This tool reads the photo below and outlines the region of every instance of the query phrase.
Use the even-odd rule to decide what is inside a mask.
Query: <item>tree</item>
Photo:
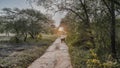
[[[33,39],[37,38],[37,35],[41,32],[42,32],[44,28],[47,28],[42,26],[47,25],[43,23],[49,23],[48,20],[48,18],[44,15],[38,11],[37,10],[29,9],[25,9],[21,10],[16,8],[17,9],[4,8],[3,10],[5,14],[6,15],[2,16],[4,22],[1,22],[4,24],[5,30],[10,31],[8,32],[14,33],[16,34],[15,39],[16,37],[16,42],[19,42],[17,41],[22,40],[26,41],[26,40],[29,34]]]
[[[62,19],[61,24],[67,24],[68,27],[67,27],[69,35],[67,38],[72,41],[68,42],[71,43],[78,43],[76,44],[71,44],[74,45],[81,45],[82,42],[86,43],[85,46],[88,43],[93,45],[96,52],[101,61],[105,61],[102,59],[110,60],[112,60],[107,58],[109,57],[107,56],[112,55],[112,57],[115,61],[117,58],[117,52],[116,47],[119,43],[120,42],[116,42],[116,30],[119,31],[116,28],[116,16],[117,18],[120,14],[120,1],[116,0],[48,0],[38,0],[37,3],[39,5],[45,6],[45,8],[49,8],[48,9],[53,6],[57,6],[58,11],[68,12],[64,19]],[[91,43],[87,42],[90,41],[91,41]],[[82,45],[84,45],[83,43]]]
[[[116,28],[115,30],[116,26],[116,22],[114,21],[116,21],[115,17],[115,13],[116,9],[115,8],[115,4],[120,5],[118,4],[119,2],[112,0],[110,0],[110,4],[109,4],[104,0],[102,0],[105,5],[107,8],[110,14],[111,18],[111,33],[110,31],[111,35],[111,47],[112,57],[118,60],[116,50]]]

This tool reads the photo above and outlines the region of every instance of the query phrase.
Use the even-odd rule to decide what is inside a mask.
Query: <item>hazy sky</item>
[[[18,8],[22,9],[27,8],[31,8],[31,7],[27,1],[25,0],[0,0],[0,11],[1,9],[6,7],[7,8]],[[59,25],[62,18],[64,18],[64,17],[66,13],[56,13],[53,17],[52,15],[52,19],[55,21],[55,25],[58,26]],[[40,10],[42,13],[46,13],[45,9],[46,11],[46,9],[42,7],[39,7],[35,5],[33,5],[34,9]],[[47,13],[51,14],[53,12],[50,11]]]

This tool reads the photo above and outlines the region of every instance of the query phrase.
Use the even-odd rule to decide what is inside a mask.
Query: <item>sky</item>
[[[31,8],[30,4],[25,0],[0,0],[0,12],[2,8],[21,8],[19,9]],[[34,4],[32,4],[33,8],[40,11],[41,12],[45,14],[50,14],[54,15],[51,17],[54,21],[56,26],[60,26],[58,25],[60,24],[62,17],[63,19],[66,14],[66,12],[62,13],[59,12],[54,14],[52,11],[46,12],[46,9],[45,8],[41,6],[37,6]]]
[[[30,8],[29,4],[24,0],[0,0],[0,9],[7,7],[8,8],[16,8],[17,7],[21,9],[24,8]]]

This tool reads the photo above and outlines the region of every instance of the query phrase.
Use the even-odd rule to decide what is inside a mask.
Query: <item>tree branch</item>
[[[72,9],[70,8],[64,8],[62,9],[69,10],[75,14],[81,19],[82,19],[83,22],[85,20],[78,14],[80,13],[78,13]]]
[[[111,10],[109,6],[108,5],[105,0],[102,0],[104,4],[105,4],[111,14]]]
[[[86,19],[87,20],[86,25],[87,23],[88,27],[90,22],[87,10],[85,3],[84,5],[85,1],[85,0],[84,1],[84,2],[83,4],[82,0],[78,0],[80,1],[82,6],[85,13]]]
[[[117,5],[120,6],[120,3],[115,0],[114,1],[110,0],[108,0],[113,2]]]

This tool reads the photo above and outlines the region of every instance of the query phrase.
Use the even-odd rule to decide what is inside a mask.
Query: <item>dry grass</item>
[[[31,43],[27,44],[26,43],[24,44],[18,44],[20,45],[14,44],[10,45],[8,44],[2,45],[4,44],[0,45],[1,50],[0,53],[0,68],[27,68],[27,66],[29,66],[33,61],[41,56],[52,43],[56,38],[55,36],[50,35],[46,36],[48,35],[42,37],[44,38],[41,40],[31,40],[30,38],[29,42]]]

